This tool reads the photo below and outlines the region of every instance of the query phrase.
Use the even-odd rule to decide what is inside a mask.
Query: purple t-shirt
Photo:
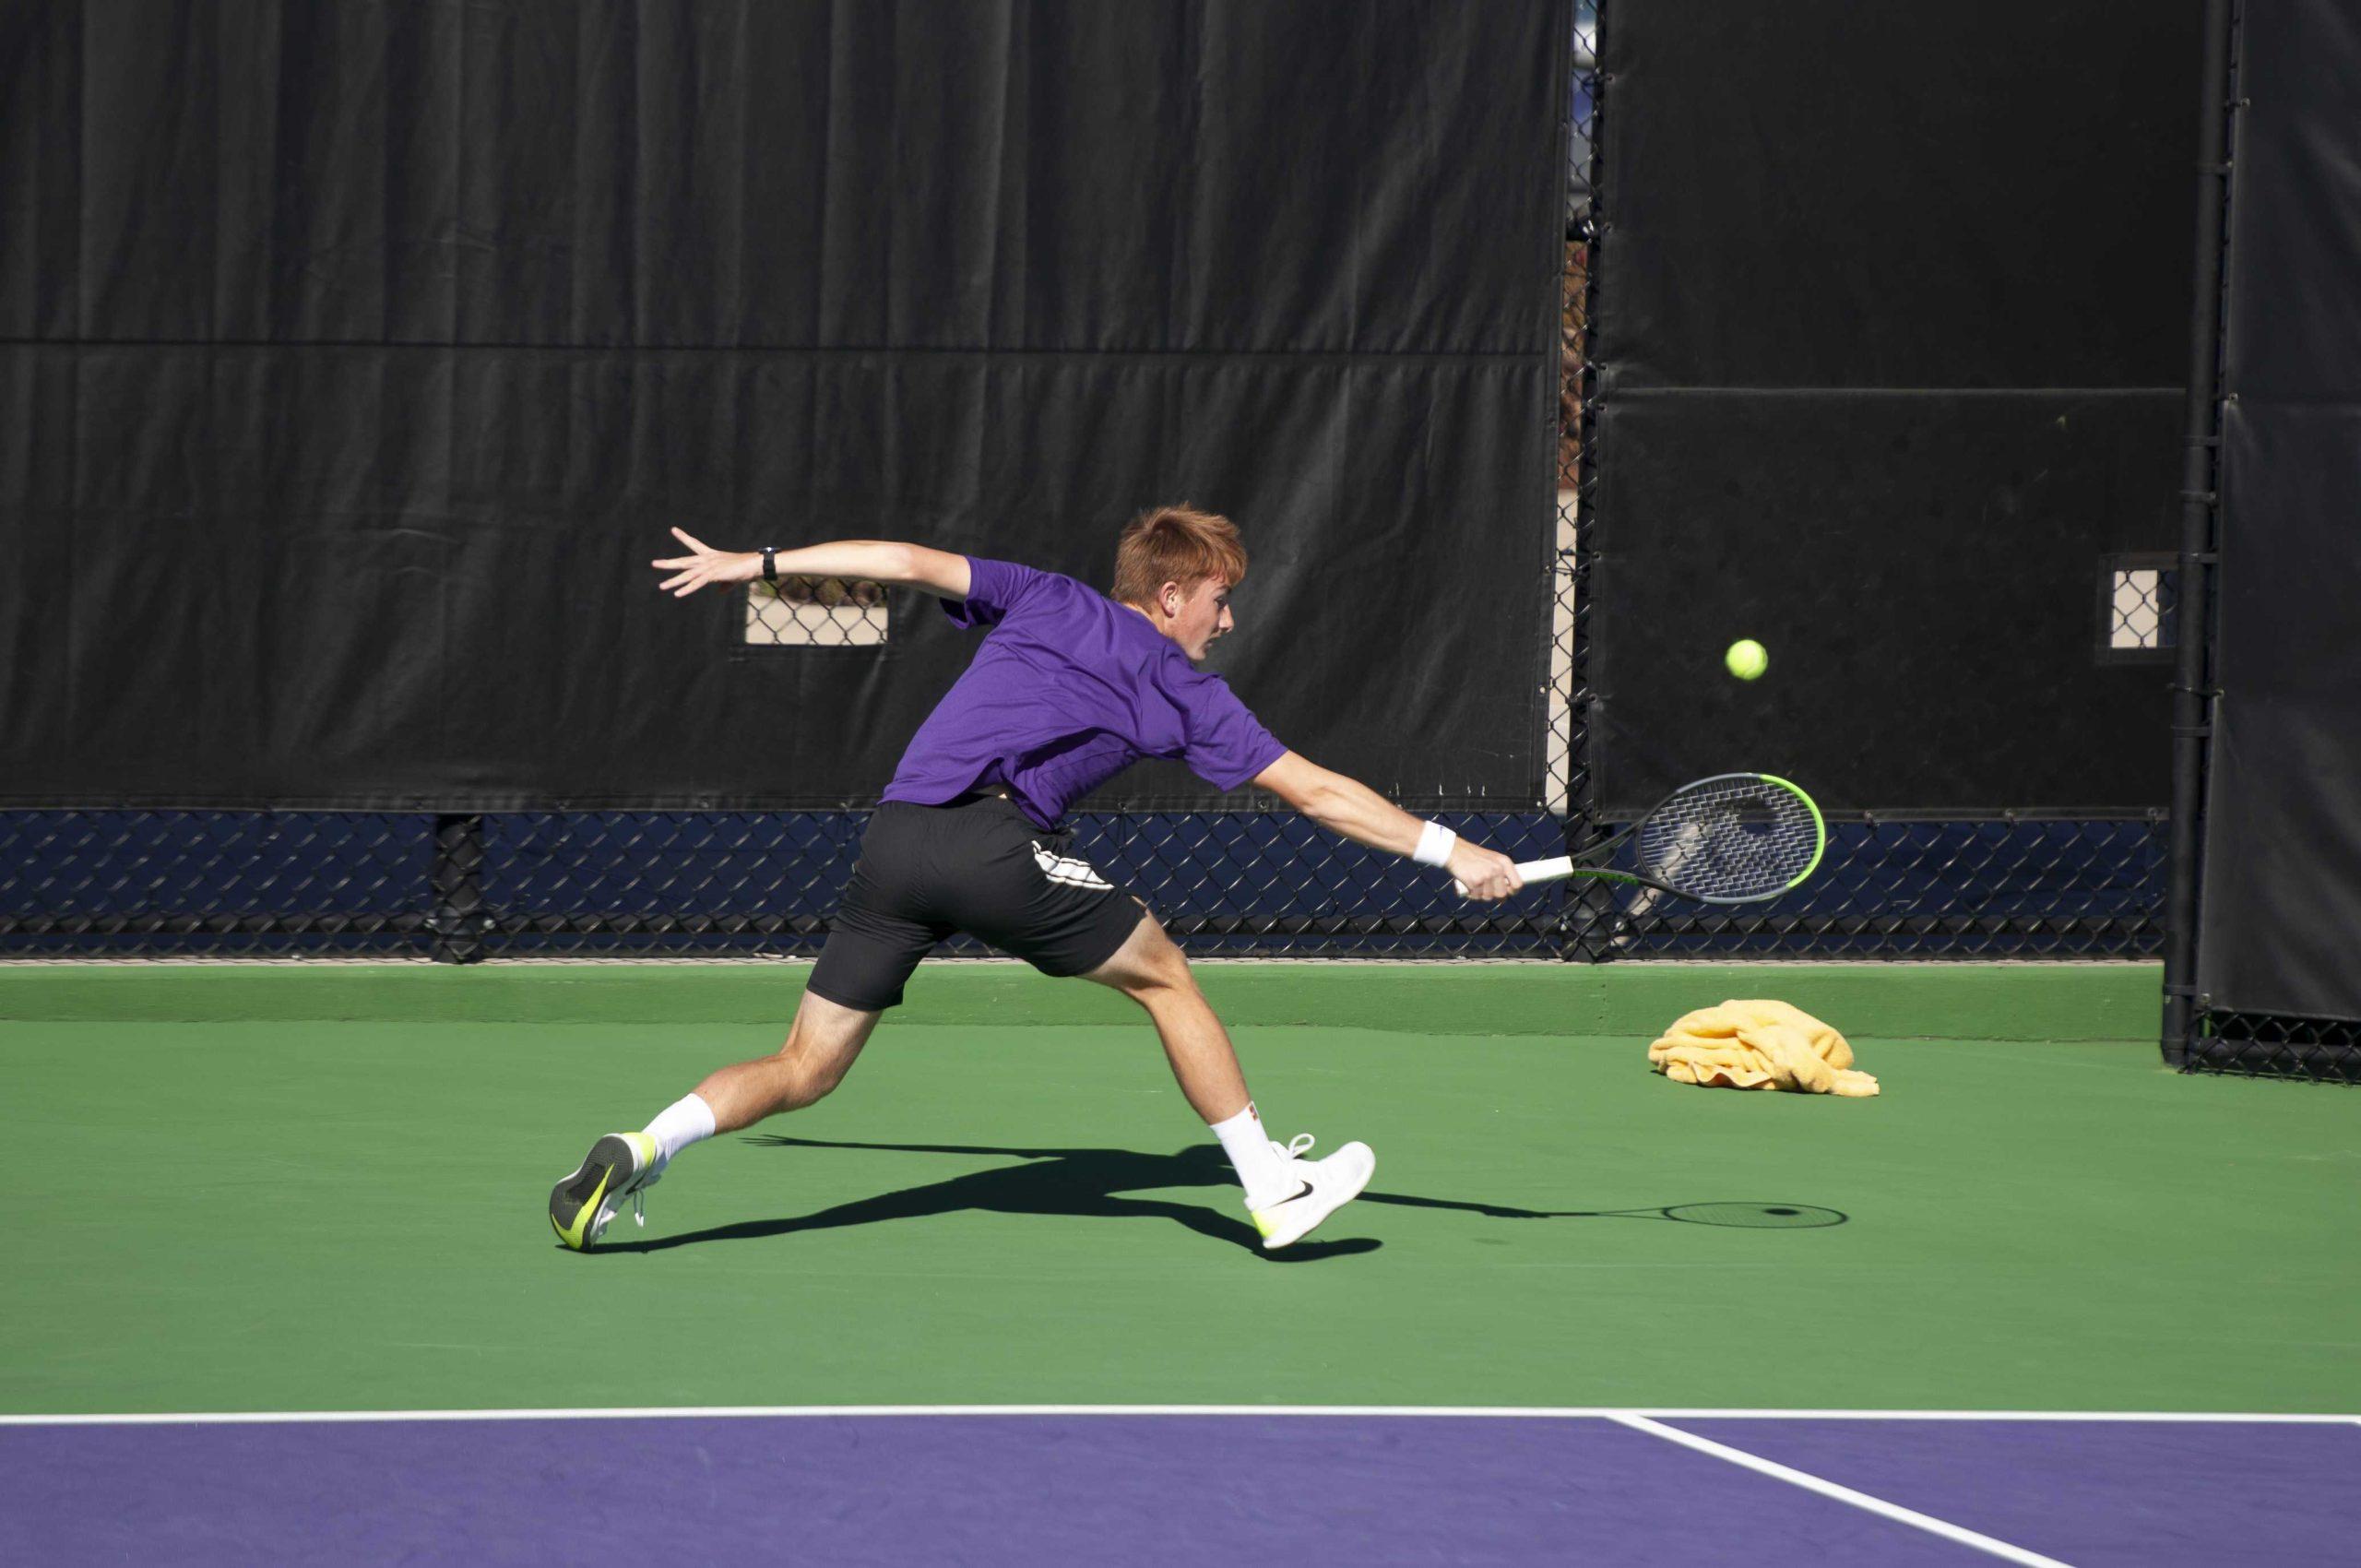
[[[917,731],[882,800],[940,805],[986,783],[1002,783],[1038,826],[1053,827],[1074,801],[1143,756],[1177,759],[1217,790],[1231,790],[1265,769],[1286,752],[1217,675],[1200,671],[1142,614],[1069,577],[1005,562],[970,558],[971,588],[965,603],[942,602],[955,624],[992,627],[967,670]]]

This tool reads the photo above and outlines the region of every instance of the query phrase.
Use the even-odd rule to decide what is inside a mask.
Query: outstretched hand
[[[760,552],[734,552],[717,551],[691,536],[676,526],[669,530],[694,553],[689,555],[652,561],[654,567],[675,574],[659,583],[659,591],[670,590],[675,598],[684,598],[708,584],[727,584],[751,581],[760,574]]]

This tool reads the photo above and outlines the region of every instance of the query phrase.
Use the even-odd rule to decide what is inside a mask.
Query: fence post
[[[1608,67],[1608,0],[1599,0],[1592,14],[1589,120],[1584,143],[1584,208],[1577,223],[1570,218],[1567,238],[1579,244],[1583,270],[1578,343],[1574,345],[1572,396],[1575,451],[1572,479],[1572,528],[1558,554],[1568,607],[1564,849],[1571,855],[1599,836],[1597,791],[1592,770],[1591,730],[1600,699],[1591,682],[1591,603],[1599,560],[1596,528],[1598,415],[1603,386],[1595,337],[1605,238],[1610,227],[1603,187]],[[1558,894],[1557,956],[1565,961],[1600,962],[1613,957],[1621,911],[1608,885],[1589,877],[1571,878]]]
[[[2170,874],[2163,1005],[2162,1057],[2171,1066],[2183,1067],[2197,1016],[2197,927],[2204,786],[2213,707],[2210,668],[2211,576],[2219,533],[2220,449],[2224,426],[2220,359],[2236,95],[2232,58],[2234,15],[2231,0],[2208,0],[2199,157],[2200,194],[2183,486],[2177,612],[2177,666],[2172,687],[2173,779]]]
[[[469,963],[482,958],[482,938],[492,923],[483,908],[481,874],[483,861],[483,817],[480,814],[437,814],[433,821],[434,855],[432,872],[433,902],[427,927],[432,935],[431,956],[436,962]]]

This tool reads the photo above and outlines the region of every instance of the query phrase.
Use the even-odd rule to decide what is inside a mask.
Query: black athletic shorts
[[[908,978],[932,945],[956,932],[969,933],[1054,977],[1084,974],[1109,959],[1139,926],[1146,906],[1068,852],[1068,835],[1038,828],[1008,798],[987,794],[940,807],[885,802],[875,812],[808,989],[826,1000],[867,1012],[899,1005]]]

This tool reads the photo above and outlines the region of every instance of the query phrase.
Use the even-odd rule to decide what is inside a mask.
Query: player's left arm
[[[1453,835],[1407,813],[1356,779],[1322,767],[1289,750],[1253,778],[1252,784],[1275,795],[1324,828],[1359,843],[1407,857],[1416,856],[1424,842],[1432,852],[1442,836],[1449,837],[1442,864],[1477,899],[1504,898],[1522,885],[1514,862],[1506,856]]]
[[[971,569],[967,556],[901,541],[842,540],[774,552],[774,568],[777,575],[861,580],[919,588],[942,599],[964,602],[971,588]],[[707,585],[749,582],[762,576],[762,552],[716,551],[675,527],[670,530],[693,553],[652,562],[656,568],[671,574],[658,587],[682,599]]]

